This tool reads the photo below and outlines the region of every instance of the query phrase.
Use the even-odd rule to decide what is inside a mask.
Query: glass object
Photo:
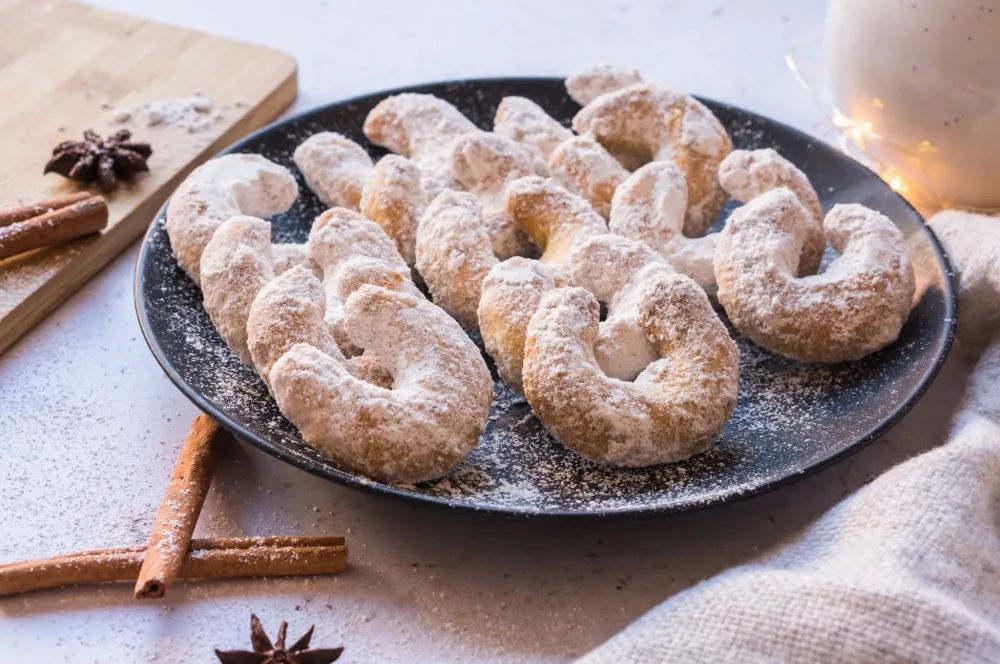
[[[894,169],[906,180],[934,194],[940,205],[1000,209],[1000,0],[831,0],[826,19],[824,48],[835,104],[851,124],[853,137],[873,159]]]

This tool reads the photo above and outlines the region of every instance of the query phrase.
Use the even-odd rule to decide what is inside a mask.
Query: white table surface
[[[288,619],[293,638],[315,622],[314,645],[346,645],[343,662],[563,662],[591,649],[665,598],[786,539],[873,475],[937,442],[959,394],[965,369],[953,360],[917,408],[887,436],[837,466],[788,488],[726,507],[677,516],[621,522],[520,522],[410,505],[332,485],[240,444],[231,447],[221,463],[197,531],[202,536],[257,534],[343,534],[349,538],[351,569],[339,577],[178,584],[165,601],[136,603],[129,584],[50,591],[0,600],[0,662],[213,662],[212,648],[247,648],[249,613],[256,612],[273,635],[279,620]],[[99,0],[107,7],[287,50],[299,60],[301,92],[294,111],[367,91],[426,81],[487,75],[563,74],[586,63],[607,62],[636,66],[649,78],[755,110],[811,132],[820,127],[818,110],[785,70],[782,55],[794,42],[820,34],[825,2],[784,0],[693,2],[507,2],[309,1]],[[0,562],[145,541],[187,428],[198,412],[161,372],[142,340],[133,307],[132,283],[135,245],[0,360]]]

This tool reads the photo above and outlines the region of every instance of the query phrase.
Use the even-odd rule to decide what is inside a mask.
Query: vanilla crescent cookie
[[[732,324],[752,341],[776,353],[801,361],[832,363],[859,359],[894,342],[907,318],[915,288],[914,275],[904,236],[888,218],[859,204],[837,205],[827,214],[823,224],[827,239],[839,255],[822,274],[798,278],[794,275],[813,217],[789,188],[780,187],[760,195],[733,212],[719,238],[715,254],[715,270],[719,288],[718,296]]]
[[[687,184],[684,175],[672,161],[653,161],[636,170],[615,190],[608,227],[611,232],[643,243],[662,254],[677,271],[695,280],[713,299],[717,290],[713,262],[717,233],[713,233],[697,238],[688,238],[683,235],[684,216],[687,205]]]
[[[339,463],[376,479],[393,482],[421,482],[445,475],[474,448],[485,425],[493,395],[492,379],[481,354],[457,323],[440,308],[421,298],[366,284],[349,296],[344,305],[345,323],[352,339],[381,358],[394,376],[394,388],[385,389],[353,377],[336,359],[309,344],[297,344],[275,362],[269,380],[280,410],[301,432],[305,440]]]
[[[251,355],[247,343],[247,321],[252,303],[261,289],[275,278],[270,235],[272,230],[268,222],[250,216],[236,216],[220,225],[202,253],[200,270],[203,304],[212,322],[225,342],[245,364],[251,364]]]
[[[223,339],[245,364],[254,366],[264,378],[270,364],[263,367],[254,354],[251,329],[254,306],[265,291],[289,272],[300,270],[308,272],[317,282],[322,273],[319,267],[308,255],[308,247],[304,244],[270,244],[271,227],[269,223],[254,217],[238,216],[227,221],[218,228],[202,254],[201,269],[201,284],[204,308]]]
[[[421,184],[421,174],[419,168],[409,160],[397,155],[386,155],[374,167],[363,187],[360,203],[361,216],[378,224],[395,243],[399,253],[411,268],[415,263],[415,240],[418,222],[427,205],[425,193]]]
[[[202,252],[220,225],[234,216],[268,217],[285,211],[293,204],[298,195],[298,187],[292,174],[285,168],[256,154],[229,154],[211,160],[192,171],[173,194],[167,207],[165,226],[173,252],[181,266],[196,284],[200,284],[200,267]]]
[[[573,137],[573,133],[545,112],[539,105],[527,98],[518,96],[509,96],[503,98],[498,106],[494,120],[494,132],[507,137],[520,144],[532,157],[536,175],[549,176],[548,162],[552,153],[559,144]]]
[[[597,363],[608,376],[623,380],[632,380],[659,356],[639,324],[640,293],[644,284],[656,273],[672,274],[674,270],[660,254],[642,243],[612,234],[598,234],[574,244],[570,261],[572,282],[586,289],[607,306],[607,317],[600,325],[599,335],[593,350]],[[523,393],[522,372],[527,326],[543,295],[556,287],[551,271],[540,262],[517,257],[500,263],[492,268],[483,283],[478,312],[480,329],[486,350],[495,361],[502,380],[515,391]]]
[[[618,68],[605,64],[601,64],[586,67],[578,72],[571,75],[565,80],[565,87],[570,97],[582,106],[586,106],[603,94],[616,91],[643,82],[640,74],[636,69],[626,68]]]
[[[657,350],[639,323],[645,285],[656,274],[671,274],[676,271],[658,252],[643,243],[613,234],[606,234],[592,237],[574,248],[572,256],[573,284],[584,288],[607,307],[607,317],[600,323],[599,334],[593,349],[597,363],[608,376],[625,381],[634,380],[644,369],[658,358]]]
[[[344,267],[351,259],[366,258],[381,264],[383,277],[385,273],[390,273],[399,290],[418,297],[422,295],[411,280],[409,267],[400,255],[393,242],[378,225],[345,208],[333,208],[326,211],[315,220],[308,239],[310,255],[323,271],[323,284],[326,295],[326,320],[342,352],[349,358],[362,352],[353,342],[343,326],[343,303],[340,293]]]
[[[692,280],[680,274],[658,272],[651,276],[638,294],[640,326],[656,349],[659,358],[630,383],[607,376],[594,359],[594,347],[599,337],[599,302],[582,287],[560,288],[545,294],[528,327],[523,370],[524,393],[536,416],[562,444],[591,460],[620,466],[635,467],[680,461],[707,449],[713,437],[721,431],[736,405],[739,381],[739,352],[722,322],[717,317],[703,290]]]
[[[629,177],[629,172],[599,143],[592,136],[577,136],[560,144],[553,152],[550,158],[549,169],[553,180],[569,191],[586,199],[603,218],[608,219],[614,193],[618,186]]]
[[[550,269],[557,284],[562,285],[569,283],[571,276],[571,252],[575,243],[583,241],[590,237],[607,232],[606,223],[587,201],[571,193],[550,180],[535,176],[529,176],[512,182],[507,188],[507,213],[523,229],[542,250],[540,261]]]
[[[364,125],[364,133],[374,143],[412,160],[420,168],[427,199],[432,200],[441,190],[459,188],[454,179],[451,161],[451,142],[460,135],[481,131],[453,105],[433,95],[416,93],[403,93],[383,99],[367,116]]]
[[[270,371],[276,361],[296,344],[307,343],[341,363],[357,378],[385,387],[392,387],[392,377],[373,355],[367,354],[348,359],[344,357],[325,320],[326,296],[321,282],[312,272],[301,266],[296,266],[278,276],[262,288],[252,303],[246,325],[248,343],[254,367],[268,385]]]
[[[506,189],[511,181],[534,174],[531,158],[517,142],[496,133],[478,132],[458,137],[453,143],[452,161],[454,176],[461,186],[478,197],[482,204],[485,228],[491,239],[494,253],[502,260],[513,256],[533,253],[536,248],[528,235],[511,219],[506,210]]]
[[[483,206],[473,193],[445,190],[435,198],[421,219],[417,233],[416,252],[416,265],[430,292],[433,301],[466,328],[478,329],[477,309],[479,305],[483,280],[492,267],[498,262],[484,224]]]
[[[819,197],[804,173],[774,150],[767,148],[750,151],[736,150],[729,154],[719,165],[718,176],[721,184],[728,194],[741,203],[745,203],[766,192],[779,187],[786,187],[793,192],[810,214],[813,221],[809,228],[796,275],[801,276],[815,274],[821,263],[826,243],[823,227],[823,214]]]
[[[482,283],[478,312],[479,327],[486,351],[494,360],[500,377],[505,384],[519,394],[523,394],[522,373],[525,339],[530,318],[537,309],[543,295],[556,287],[550,270],[538,261],[521,257],[514,257],[493,266]]]
[[[346,361],[325,320],[326,298],[322,284],[316,276],[302,266],[295,266],[261,288],[252,303],[245,326],[248,345],[254,366],[266,382],[274,363],[296,343],[308,343],[342,363]]]
[[[649,84],[637,84],[599,97],[582,109],[573,120],[573,127],[580,134],[591,134],[613,155],[633,155],[643,161],[673,160],[684,174],[687,182],[689,204],[685,218],[684,234],[689,237],[700,237],[714,221],[728,199],[717,178],[718,166],[732,148],[731,141],[723,126],[707,107],[689,95]]]
[[[314,134],[301,143],[294,152],[293,160],[305,179],[308,186],[327,207],[344,207],[356,210],[359,205],[364,184],[374,166],[370,157],[364,148],[339,133],[326,131]]]
[[[322,278],[322,271],[309,255],[308,250],[308,245],[304,243],[279,243],[270,245],[273,259],[273,268],[275,275],[279,275],[296,266],[301,266],[311,271],[318,277]]]

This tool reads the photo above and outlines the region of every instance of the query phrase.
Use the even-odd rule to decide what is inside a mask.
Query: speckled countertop
[[[315,645],[346,645],[343,662],[565,662],[595,646],[663,599],[788,537],[871,476],[938,441],[962,386],[965,368],[952,359],[918,407],[884,438],[832,469],[783,490],[730,506],[672,517],[599,523],[510,521],[412,505],[331,485],[240,444],[230,447],[216,475],[197,533],[204,536],[252,534],[345,534],[351,547],[351,570],[338,577],[176,585],[166,602],[135,603],[128,584],[46,592],[0,600],[0,661],[119,663],[145,661],[187,663],[215,662],[212,647],[247,647],[249,612],[256,612],[272,634],[285,618],[294,637],[316,623]],[[227,2],[100,0],[107,7],[284,49],[299,58],[301,91],[295,110],[369,91],[429,80],[488,75],[563,74],[585,63],[604,61],[639,67],[648,78],[750,108],[808,131],[818,129],[819,113],[783,67],[782,54],[797,41],[820,34],[825,3],[820,1],[610,2],[345,2],[317,0]],[[144,541],[195,409],[163,375],[143,342],[133,309],[132,278],[137,247],[133,247],[0,359],[0,562]]]

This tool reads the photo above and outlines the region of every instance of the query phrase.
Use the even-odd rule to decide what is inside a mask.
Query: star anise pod
[[[285,643],[287,622],[281,621],[277,638],[273,645],[256,615],[251,614],[251,643],[254,651],[214,651],[222,664],[329,664],[337,660],[343,652],[343,647],[328,649],[308,649],[313,634],[314,625],[292,645],[286,648]]]
[[[105,140],[93,130],[84,131],[84,141],[65,141],[54,148],[51,158],[45,167],[44,173],[55,172],[66,177],[85,183],[97,182],[104,191],[111,191],[115,189],[119,181],[130,179],[135,173],[148,170],[147,160],[153,152],[149,144],[131,141],[130,130],[122,129]]]

